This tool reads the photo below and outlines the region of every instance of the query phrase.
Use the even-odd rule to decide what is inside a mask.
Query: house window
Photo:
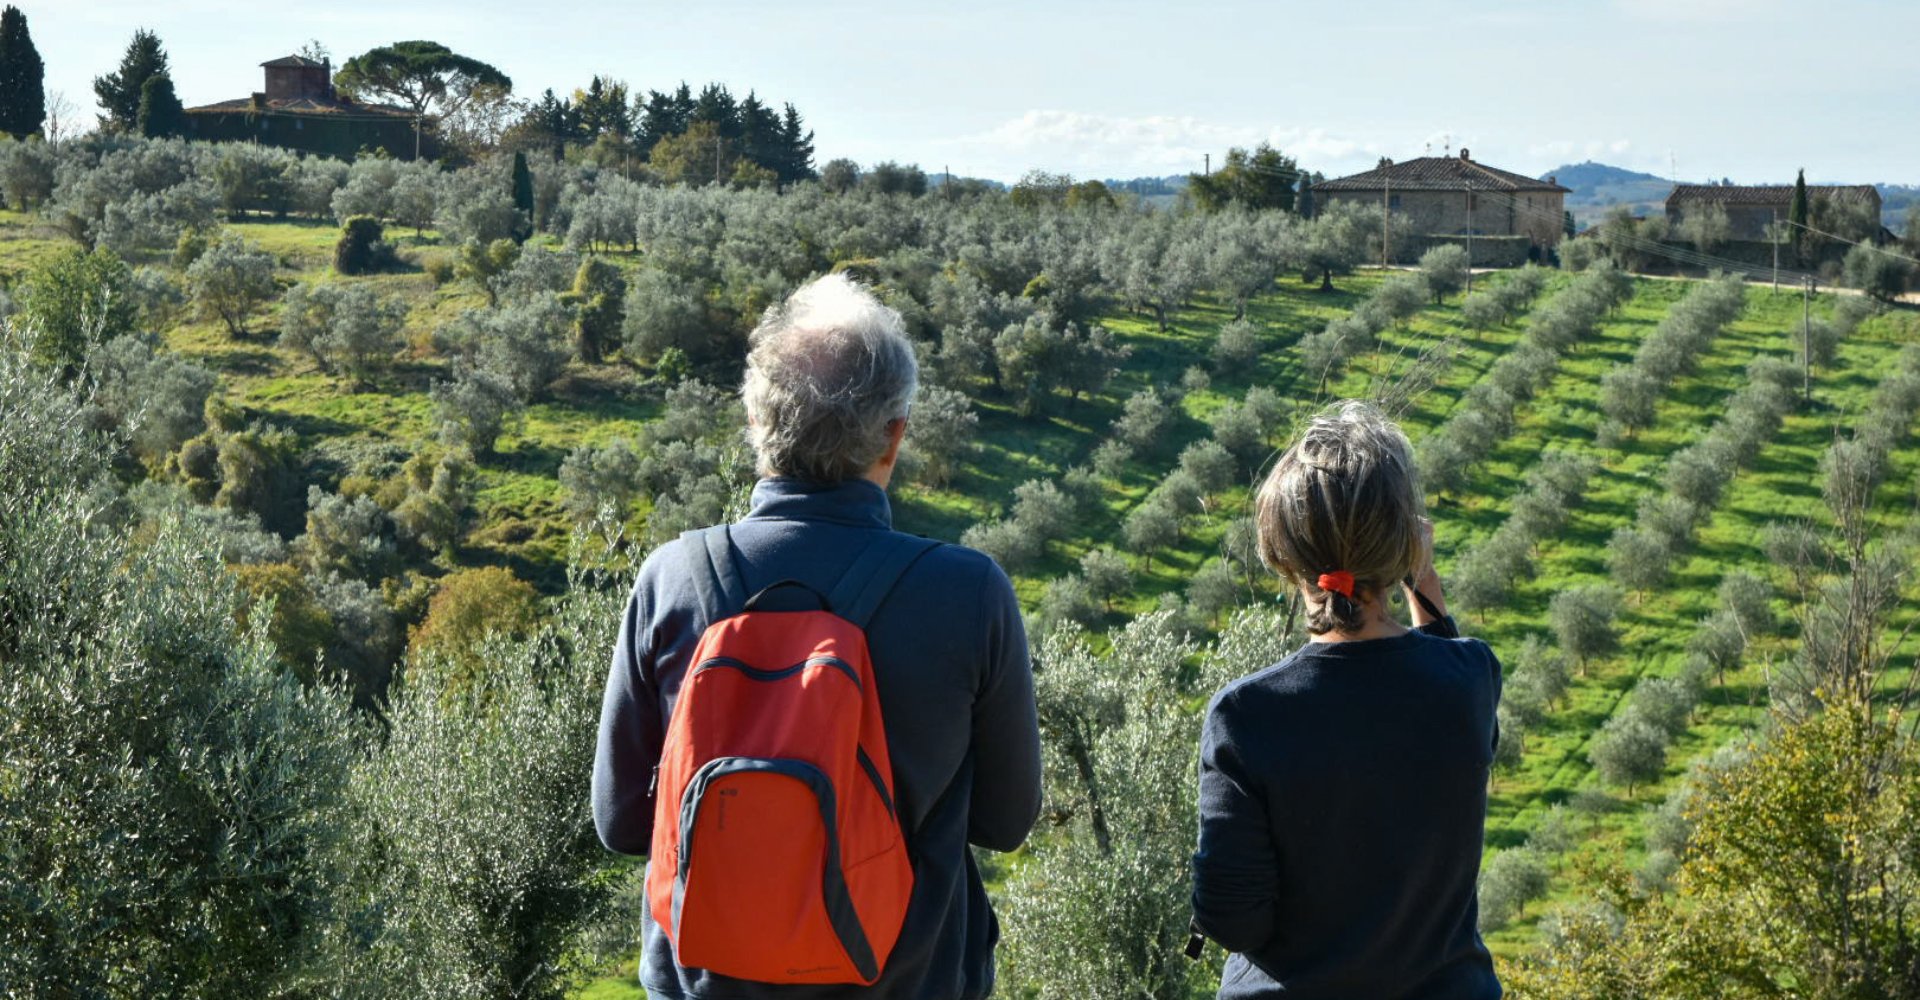
[[[1401,196],[1396,194],[1391,194],[1388,199],[1389,207],[1393,209],[1397,209],[1401,207]]]
[[[299,119],[295,119],[294,124],[295,131],[303,130],[304,122]]]
[[[1477,195],[1473,193],[1469,192],[1467,196],[1467,206],[1469,211],[1477,209]]]

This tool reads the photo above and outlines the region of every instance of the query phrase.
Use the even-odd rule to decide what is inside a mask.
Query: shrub
[[[377,273],[392,267],[396,259],[393,245],[384,240],[384,226],[376,219],[367,215],[355,215],[346,219],[333,251],[333,267],[338,274],[351,276]]]
[[[581,262],[568,295],[574,310],[574,349],[576,357],[585,363],[596,364],[618,346],[624,318],[623,313],[626,284],[617,265],[597,257]]]
[[[341,981],[374,996],[451,995],[559,1000],[581,971],[569,945],[599,914],[615,882],[605,876],[606,856],[593,831],[588,803],[594,741],[581,737],[594,726],[621,596],[613,587],[582,586],[558,608],[551,624],[516,642],[500,636],[479,646],[488,670],[464,679],[457,665],[434,653],[409,661],[407,684],[398,689],[387,711],[388,736],[354,769],[350,795],[355,822],[348,848],[352,892],[340,901],[352,929],[335,937],[340,955],[332,962]]]
[[[241,636],[233,623],[238,604],[232,580],[202,539],[167,521],[136,549],[124,529],[100,514],[109,450],[80,428],[78,404],[0,351],[0,472],[8,486],[0,495],[0,653],[8,718],[0,743],[9,779],[0,785],[0,857],[7,859],[0,901],[0,979],[18,996],[113,995],[131,990],[201,996],[296,992],[307,981],[305,963],[323,942],[349,820],[343,807],[356,730],[343,698],[329,689],[306,689],[283,671],[262,629]]]
[[[18,314],[31,340],[32,355],[40,362],[72,370],[98,345],[133,332],[138,310],[131,294],[132,272],[117,256],[104,248],[89,253],[67,249],[28,277],[19,295]]]
[[[410,661],[436,660],[448,674],[448,681],[463,691],[473,685],[487,666],[480,654],[485,641],[494,633],[520,640],[533,633],[539,618],[539,596],[532,586],[502,567],[480,567],[455,571],[440,580],[429,602],[425,619],[409,631],[408,657]]]

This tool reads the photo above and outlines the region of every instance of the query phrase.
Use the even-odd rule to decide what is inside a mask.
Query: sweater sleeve
[[[648,641],[651,630],[644,570],[641,584],[637,585],[623,613],[604,694],[591,786],[592,807],[596,829],[603,844],[611,850],[630,855],[645,855],[650,850],[653,818],[653,782],[664,733]]]
[[[1041,803],[1041,757],[1033,681],[1026,637],[1018,601],[1005,574],[992,562],[985,559],[980,588],[982,654],[985,665],[984,681],[973,706],[971,742],[974,764],[969,813],[969,843],[997,851],[1012,851],[1022,844],[1037,818]]]
[[[1260,784],[1250,770],[1228,722],[1233,707],[1230,691],[1217,699],[1209,711],[1202,731],[1199,789],[1199,845],[1192,862],[1194,923],[1201,931],[1231,952],[1245,953],[1269,944],[1277,932],[1275,912],[1280,883],[1280,858],[1275,847]]]

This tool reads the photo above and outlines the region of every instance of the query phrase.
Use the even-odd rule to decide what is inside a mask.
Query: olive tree
[[[188,268],[186,278],[188,291],[195,304],[207,315],[221,320],[233,336],[243,336],[248,316],[260,305],[273,297],[276,290],[273,258],[250,242],[231,235],[214,245]]]
[[[1419,260],[1419,268],[1436,305],[1442,303],[1447,295],[1456,293],[1467,283],[1470,266],[1466,250],[1456,244],[1442,244],[1426,251]]]
[[[1636,787],[1657,778],[1664,768],[1669,740],[1668,734],[1637,713],[1626,712],[1608,719],[1592,742],[1588,758],[1606,783],[1626,786],[1629,799]]]
[[[935,385],[923,384],[918,389],[911,407],[905,444],[908,452],[919,463],[917,478],[929,486],[943,487],[950,483],[959,460],[973,449],[979,419],[967,394]]]
[[[499,436],[521,413],[523,405],[515,394],[511,380],[489,369],[456,364],[452,379],[434,383],[430,393],[440,438],[445,443],[466,449],[477,455],[490,455]]]
[[[1549,621],[1561,650],[1573,658],[1582,671],[1590,660],[1611,654],[1618,647],[1618,631],[1615,622],[1620,610],[1620,593],[1611,587],[1590,585],[1560,591],[1551,598],[1549,605]]]
[[[221,996],[298,992],[307,982],[330,920],[351,820],[344,805],[359,730],[338,690],[304,687],[283,666],[262,630],[236,631],[237,592],[212,540],[169,516],[137,539],[101,505],[114,492],[105,463],[113,448],[84,428],[79,401],[54,387],[10,349],[0,351],[0,468],[0,615],[0,683],[9,722],[0,729],[0,754],[10,778],[0,786],[0,980],[22,998],[155,992],[170,995]]]
[[[1497,851],[1484,865],[1478,880],[1479,926],[1482,931],[1489,931],[1504,926],[1522,914],[1527,903],[1545,895],[1550,877],[1545,861],[1537,850],[1527,847]]]
[[[324,371],[342,373],[362,384],[387,364],[402,345],[401,334],[408,310],[400,300],[380,297],[371,285],[326,283],[318,284],[298,283],[284,295],[281,313],[279,344],[309,354]]]

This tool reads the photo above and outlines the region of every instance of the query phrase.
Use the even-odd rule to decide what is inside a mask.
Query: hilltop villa
[[[1473,161],[1465,148],[1455,157],[1422,157],[1398,163],[1384,157],[1374,170],[1318,183],[1313,189],[1317,204],[1324,206],[1342,200],[1383,206],[1390,215],[1403,219],[1416,238],[1395,249],[1395,258],[1413,259],[1425,248],[1441,242],[1462,242],[1469,232],[1476,237],[1473,252],[1476,264],[1514,264],[1541,257],[1558,244],[1564,232],[1564,196],[1571,192],[1551,178],[1543,181]]]
[[[329,59],[318,61],[295,55],[264,62],[265,89],[246,98],[186,109],[184,136],[189,139],[257,142],[296,150],[350,158],[364,150],[379,150],[400,160],[433,155],[438,150],[431,131],[431,122],[405,108],[359,102],[335,92]]]

